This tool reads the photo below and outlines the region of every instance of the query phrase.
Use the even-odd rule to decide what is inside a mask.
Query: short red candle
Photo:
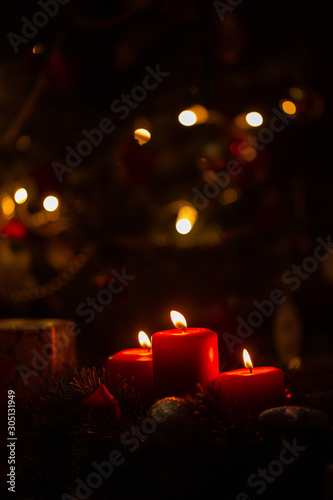
[[[182,396],[194,389],[198,382],[204,387],[210,382],[217,377],[219,369],[218,344],[217,334],[210,330],[202,328],[176,328],[178,329],[167,330],[154,333],[152,339],[155,396],[161,398],[169,396]]]
[[[216,380],[214,381],[214,385],[220,390],[226,411],[230,413],[237,413],[247,411],[251,413],[259,413],[267,409],[285,404],[285,384],[283,371],[274,367],[255,367],[247,368],[220,373]]]
[[[145,347],[122,350],[121,351],[109,357],[106,363],[106,371],[113,377],[119,375],[128,381],[132,380],[132,387],[141,395],[143,403],[147,403],[148,404],[153,402],[153,376],[152,349]]]

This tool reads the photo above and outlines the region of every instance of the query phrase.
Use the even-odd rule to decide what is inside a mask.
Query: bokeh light
[[[41,54],[43,53],[45,49],[44,50],[44,45],[41,43],[37,43],[33,48],[33,54]]]
[[[185,110],[179,114],[178,119],[180,123],[184,126],[191,126],[195,124],[197,120],[196,114],[192,111],[188,110]]]
[[[223,199],[225,204],[229,204],[234,202],[237,201],[238,197],[238,194],[236,190],[232,188],[229,188],[225,190],[223,194]]]
[[[251,112],[246,115],[246,120],[249,125],[253,127],[257,127],[261,125],[263,122],[263,118],[261,114],[257,112]]]
[[[187,219],[178,219],[176,223],[176,229],[178,233],[183,234],[187,234],[191,231],[192,227],[192,226],[191,222]]]
[[[208,120],[209,114],[207,110],[204,106],[200,105],[195,105],[188,109],[190,111],[195,114],[196,118],[196,122],[197,124],[204,123]]]
[[[284,112],[290,115],[294,115],[296,112],[296,107],[294,103],[288,100],[285,100],[281,102],[281,107]]]
[[[135,141],[136,139],[140,146],[144,144],[150,140],[151,136],[150,132],[147,129],[141,128],[134,130],[134,133]]]
[[[14,197],[14,199],[17,204],[21,204],[25,202],[26,201],[28,197],[28,193],[26,189],[24,188],[20,188],[15,192]]]
[[[50,195],[52,196],[48,196],[44,199],[43,204],[45,210],[51,212],[55,211],[57,209],[59,205],[59,201],[57,197]]]
[[[188,204],[181,207],[178,212],[178,216],[176,222],[176,230],[181,234],[188,234],[193,227],[197,219],[197,212],[193,205]]]
[[[296,100],[301,100],[304,98],[304,94],[303,90],[297,87],[293,87],[289,89],[289,93],[292,98]]]
[[[11,196],[7,195],[1,200],[1,206],[4,218],[8,220],[12,218],[14,216],[15,210],[15,205],[14,201]]]

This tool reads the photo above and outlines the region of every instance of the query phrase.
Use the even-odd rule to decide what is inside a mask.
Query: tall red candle
[[[107,372],[113,377],[119,375],[128,381],[131,381],[134,389],[141,395],[143,403],[148,404],[153,402],[153,375],[152,352],[150,346],[150,342],[147,336],[143,342],[141,339],[142,347],[124,350],[117,353],[111,356],[107,359],[106,366]],[[141,336],[145,332],[139,332],[139,341]]]
[[[218,343],[217,334],[210,330],[202,328],[187,328],[185,318],[178,313],[180,319],[174,319],[175,326],[179,328],[157,332],[153,334],[152,339],[153,361],[155,396],[161,398],[169,396],[182,396],[194,389],[198,382],[204,387],[210,382],[217,377],[219,369],[218,350]]]
[[[246,350],[244,350],[244,363],[247,368],[220,373],[216,380],[214,381],[214,385],[219,388],[226,411],[230,413],[237,413],[247,411],[251,413],[259,413],[267,409],[285,404],[285,384],[283,371],[274,367],[253,367],[250,359]]]

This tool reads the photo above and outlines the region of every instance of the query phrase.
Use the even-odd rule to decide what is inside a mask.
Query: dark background
[[[26,44],[20,44],[16,55],[7,36],[10,31],[21,36],[24,15],[30,20],[41,7],[35,2],[11,1],[1,3],[0,104],[0,198],[13,194],[16,186],[28,187],[28,214],[39,212],[45,193],[54,192],[60,200],[60,218],[47,224],[34,225],[17,210],[9,221],[0,214],[0,316],[5,317],[64,317],[74,319],[83,329],[77,340],[80,363],[101,364],[115,351],[137,345],[137,332],[142,329],[149,334],[170,327],[169,310],[178,309],[187,317],[189,325],[212,328],[219,333],[221,362],[240,364],[241,344],[231,356],[222,338],[225,331],[236,333],[238,315],[246,319],[254,309],[253,300],[266,300],[276,287],[288,295],[288,313],[277,308],[245,343],[257,361],[277,356],[273,325],[285,314],[286,330],[299,338],[297,352],[303,360],[332,351],[333,259],[328,257],[293,293],[280,278],[284,272],[313,254],[317,236],[326,240],[332,231],[332,170],[331,157],[332,19],[326,3],[244,1],[220,18],[211,1],[112,2],[71,0]],[[199,212],[198,219],[189,236],[176,234],[174,201],[193,201],[193,188],[203,191],[205,184],[202,157],[206,168],[218,172],[230,158],[241,162],[243,173],[231,181],[239,199],[225,206],[222,193]],[[248,163],[229,146],[258,134],[258,129],[238,130],[233,119],[240,113],[260,111],[266,127],[282,99],[291,99],[289,90],[295,86],[303,91],[294,120]],[[82,138],[82,129],[92,130],[105,116],[113,120],[117,128],[59,184],[51,163],[64,162],[67,146],[75,147]],[[107,285],[114,270],[124,269],[136,278],[89,324],[76,308]],[[170,73],[123,121],[110,110],[110,104],[124,93],[128,93],[143,80],[148,66]],[[177,121],[178,113],[196,103],[220,114],[220,122],[184,127]],[[132,139],[137,120],[148,120],[152,139],[141,147]]]

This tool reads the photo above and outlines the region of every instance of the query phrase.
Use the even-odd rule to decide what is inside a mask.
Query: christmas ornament
[[[185,398],[173,397],[169,397],[160,400],[153,405],[148,412],[148,416],[152,418],[156,421],[157,427],[156,431],[152,434],[151,439],[154,444],[163,448],[172,449],[183,446],[191,441],[199,430],[199,426],[192,409],[187,405]]]
[[[328,415],[318,410],[297,406],[281,406],[283,407],[272,408],[262,412],[259,416],[259,420],[266,428],[280,430],[288,430],[296,432],[301,429],[304,430],[312,431],[316,429],[323,429],[328,427],[330,422]]]
[[[118,402],[110,393],[104,384],[102,384],[97,387],[98,388],[82,400],[79,407],[85,409],[85,408],[93,410],[111,412],[109,413],[117,418],[119,418],[121,414]]]

